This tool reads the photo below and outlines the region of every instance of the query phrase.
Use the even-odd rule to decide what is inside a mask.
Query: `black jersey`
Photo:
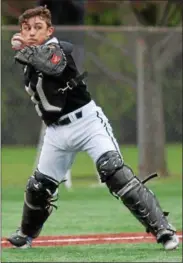
[[[67,82],[79,75],[76,65],[72,56],[72,44],[65,42],[59,42],[61,47],[65,54],[67,60],[67,64],[62,74],[58,77],[54,77],[43,74],[40,75],[40,72],[36,72],[34,68],[30,66],[26,66],[24,69],[25,87],[26,90],[29,94],[33,103],[38,114],[44,121],[48,125],[52,124],[57,121],[60,117],[81,107],[85,105],[91,101],[91,96],[87,89],[86,83],[81,80],[75,88],[66,90],[65,92],[62,92],[62,89],[67,86]],[[51,43],[58,40],[56,38],[53,38],[48,42]]]

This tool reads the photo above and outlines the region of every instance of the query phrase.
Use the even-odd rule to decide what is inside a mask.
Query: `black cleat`
[[[22,233],[20,229],[19,228],[16,232],[17,233],[12,234],[9,238],[6,239],[15,247],[24,248],[30,248],[32,245],[32,238],[27,236]]]

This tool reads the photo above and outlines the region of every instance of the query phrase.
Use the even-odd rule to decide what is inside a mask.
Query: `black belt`
[[[54,124],[59,125],[67,125],[71,123],[72,122],[69,117],[67,117],[61,120],[59,120]],[[78,111],[80,112],[75,113],[76,118],[78,119],[82,118],[82,111]]]

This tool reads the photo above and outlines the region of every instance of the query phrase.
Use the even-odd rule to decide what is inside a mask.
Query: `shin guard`
[[[49,177],[40,173],[40,172],[36,171],[33,177],[32,175],[29,180],[26,188],[25,195],[21,225],[21,229],[22,233],[30,237],[34,238],[38,236],[43,226],[43,225],[51,213],[54,206],[52,203],[58,199],[54,198],[57,197],[57,190],[58,184],[56,181]]]

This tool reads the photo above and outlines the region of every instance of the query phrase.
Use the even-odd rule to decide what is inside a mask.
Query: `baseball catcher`
[[[124,161],[120,152],[118,144],[113,134],[112,129],[101,107],[97,106],[90,94],[85,83],[86,72],[80,74],[77,68],[72,54],[73,50],[73,46],[71,43],[60,41],[53,35],[54,29],[51,22],[51,15],[49,10],[42,6],[27,10],[19,17],[20,33],[15,34],[12,39],[13,48],[16,49],[15,61],[23,66],[24,72],[24,79],[25,89],[33,104],[38,114],[47,126],[43,144],[37,168],[33,174],[28,180],[25,190],[25,195],[21,222],[18,230],[7,239],[10,243],[17,247],[30,247],[33,239],[39,235],[46,221],[51,214],[54,206],[54,201],[57,197],[58,188],[68,170],[70,169],[76,154],[80,151],[86,151],[95,163],[102,182],[107,186],[111,194],[118,198],[130,211],[145,228],[146,231],[152,233],[155,237],[158,243],[162,244],[164,248],[168,250],[177,248],[179,241],[174,228],[168,221],[167,214],[162,209],[154,193],[150,190],[135,176],[133,171]],[[17,41],[21,42],[17,49]]]

